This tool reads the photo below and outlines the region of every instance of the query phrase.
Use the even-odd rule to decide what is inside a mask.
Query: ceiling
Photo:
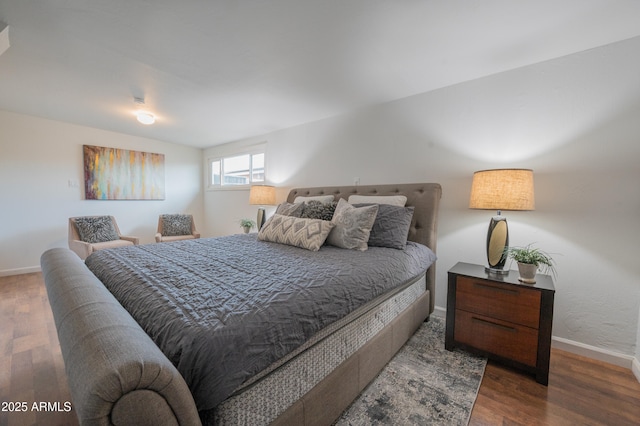
[[[10,47],[0,55],[0,109],[202,148],[261,134],[336,115],[355,108],[401,98],[638,36],[640,35],[640,0],[285,0],[49,0],[0,0],[0,22],[9,25]],[[134,119],[134,97],[144,97],[147,108],[157,116],[156,124],[145,126]]]

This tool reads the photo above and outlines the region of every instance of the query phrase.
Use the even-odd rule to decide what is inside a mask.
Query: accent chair
[[[200,233],[198,232],[192,215],[188,214],[163,214],[159,216],[157,232],[155,236],[156,242],[167,242],[181,240],[200,238]]]
[[[89,255],[95,251],[108,248],[119,247],[139,244],[139,238],[131,236],[122,236],[114,216],[84,216],[82,217],[73,217],[69,218],[68,242],[69,248],[77,254],[82,259],[86,259]]]

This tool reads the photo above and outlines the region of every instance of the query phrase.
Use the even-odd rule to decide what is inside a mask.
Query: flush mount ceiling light
[[[134,97],[134,101],[137,106],[136,116],[138,121],[143,124],[148,125],[155,123],[155,115],[143,108],[146,106],[143,98]]]
[[[155,121],[155,116],[151,113],[142,111],[138,111],[140,112],[137,112],[137,119],[140,123],[148,125],[153,124]]]

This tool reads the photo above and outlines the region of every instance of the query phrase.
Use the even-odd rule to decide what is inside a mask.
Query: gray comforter
[[[421,275],[436,258],[427,247],[409,242],[406,250],[373,247],[364,252],[325,246],[316,252],[279,244],[257,241],[254,234],[127,247],[99,251],[86,258],[86,264],[131,314],[177,368],[189,386],[199,411],[210,410],[225,399],[243,382],[299,346],[321,329],[380,295]]]

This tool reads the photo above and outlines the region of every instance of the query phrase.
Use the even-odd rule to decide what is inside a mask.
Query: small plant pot
[[[251,228],[252,227],[246,226],[244,228],[243,226],[244,232],[244,233],[248,234],[250,232]]]
[[[532,284],[536,283],[535,277],[538,269],[537,265],[533,264],[527,264],[519,262],[518,261],[519,279],[522,283]]]

